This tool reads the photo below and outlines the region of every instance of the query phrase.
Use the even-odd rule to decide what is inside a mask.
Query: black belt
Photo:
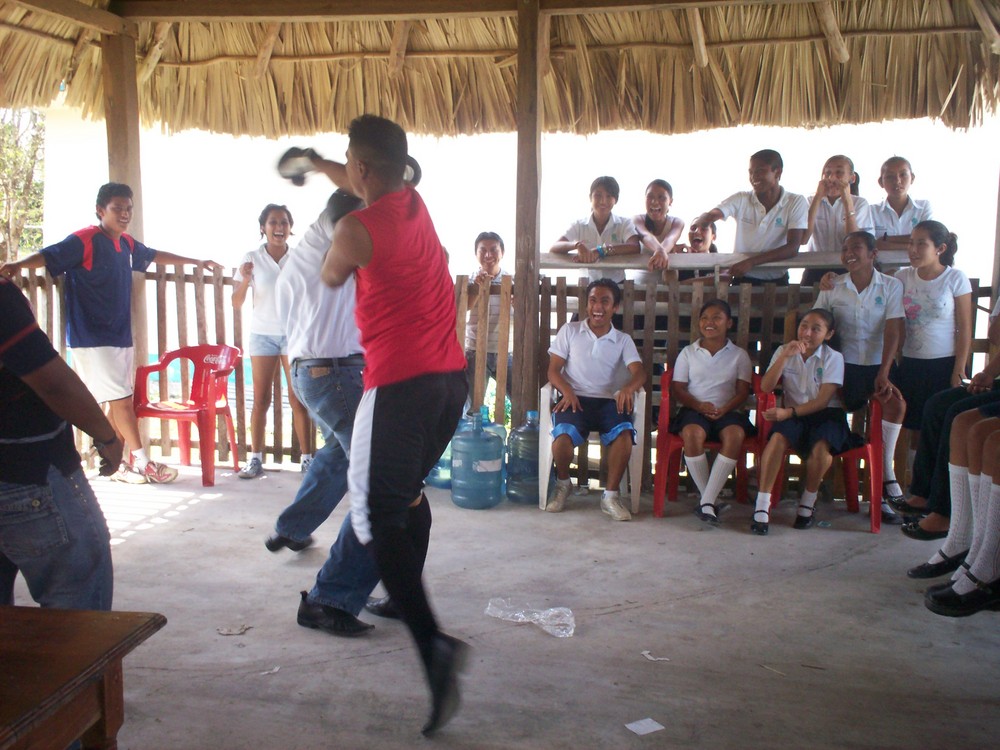
[[[338,358],[325,358],[297,359],[293,360],[293,366],[309,368],[318,367],[349,366],[364,366],[365,362],[363,354],[353,354],[346,357]]]

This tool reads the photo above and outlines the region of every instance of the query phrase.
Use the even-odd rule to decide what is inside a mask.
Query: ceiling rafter
[[[1000,34],[989,13],[985,5],[984,0],[969,0],[970,8],[986,39],[987,43],[994,54],[1000,54]]]
[[[389,74],[390,78],[396,78],[402,73],[410,31],[413,25],[413,21],[408,20],[395,21],[390,47],[388,63]]]
[[[822,0],[813,6],[820,24],[831,50],[833,58],[840,63],[847,63],[850,59],[850,54],[843,37],[833,8],[831,0]]]
[[[269,22],[266,27],[264,35],[256,59],[252,75],[255,78],[261,78],[267,70],[269,64],[281,29],[281,22]]]
[[[86,5],[76,0],[6,0],[7,4],[54,17],[83,27],[102,34],[115,35],[127,35],[135,38],[139,34],[136,23],[113,13]]]
[[[686,12],[689,30],[692,40],[694,55],[696,63],[699,68],[707,68],[709,61],[705,34],[699,8],[687,8]]]
[[[95,40],[96,34],[93,30],[86,28],[79,33],[77,38],[65,73],[63,77],[63,83],[68,86],[72,81],[78,69],[83,54]]]
[[[160,21],[156,23],[151,43],[143,59],[139,65],[137,72],[137,79],[140,85],[149,79],[162,56],[167,37],[172,26],[171,22]]]

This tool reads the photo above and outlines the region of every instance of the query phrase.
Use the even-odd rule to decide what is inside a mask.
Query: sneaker
[[[147,483],[147,479],[144,474],[137,470],[128,463],[122,462],[117,472],[108,477],[113,481],[129,484],[143,484]]]
[[[256,457],[251,457],[247,463],[238,473],[239,478],[246,479],[251,479],[260,476],[263,472],[262,464],[260,459]]]
[[[302,457],[300,465],[300,470],[303,474],[307,472],[313,460],[313,457]]]
[[[169,483],[174,481],[178,476],[178,470],[161,463],[149,461],[142,473],[146,480],[151,483]]]
[[[561,512],[564,508],[566,500],[570,493],[572,486],[572,482],[561,483],[557,481],[552,495],[548,500],[545,507],[545,511],[554,513]]]
[[[618,497],[612,496],[605,492],[602,496],[600,505],[603,512],[609,515],[614,521],[628,521],[632,518],[631,514],[621,503]]]

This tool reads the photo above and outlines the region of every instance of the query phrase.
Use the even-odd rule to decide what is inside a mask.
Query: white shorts
[[[135,373],[134,362],[134,348],[104,347],[70,348],[73,365],[75,370],[99,404],[133,396]]]

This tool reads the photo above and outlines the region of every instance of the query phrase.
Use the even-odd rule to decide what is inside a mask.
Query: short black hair
[[[872,233],[862,230],[851,232],[846,235],[842,244],[842,248],[846,247],[849,240],[853,238],[861,238],[865,243],[869,252],[873,253],[877,251],[877,241],[875,237]]]
[[[651,181],[646,189],[647,193],[651,187],[656,186],[664,189],[672,200],[674,196],[672,187],[668,181],[659,178]]]
[[[603,287],[609,289],[612,293],[614,305],[617,307],[621,302],[622,298],[622,293],[620,287],[614,280],[607,278],[602,278],[593,281],[588,284],[586,291],[588,299],[592,290],[599,287]]]
[[[362,199],[348,192],[338,188],[329,198],[325,212],[330,220],[334,224],[349,213],[362,207],[364,203]]]
[[[368,164],[379,177],[388,181],[402,180],[407,164],[408,147],[406,133],[398,124],[385,118],[369,114],[365,114],[353,120],[349,127],[349,146],[358,158]]]
[[[591,185],[589,195],[592,195],[597,188],[602,188],[617,201],[620,195],[620,188],[619,184],[615,178],[607,175],[596,178]]]
[[[498,242],[502,252],[505,251],[504,242],[498,233],[490,231],[483,231],[478,234],[474,243],[474,249],[478,249],[478,245],[485,240],[489,240]]]
[[[106,207],[114,197],[121,197],[129,199],[133,199],[133,191],[127,184],[121,183],[110,182],[100,186],[97,196],[96,205],[102,207]]]
[[[729,319],[733,319],[731,307],[728,302],[720,298],[716,298],[705,302],[700,309],[699,317],[713,307],[720,309]]]
[[[757,159],[765,162],[774,169],[783,169],[783,161],[779,152],[772,149],[763,149],[751,155],[751,160]]]

